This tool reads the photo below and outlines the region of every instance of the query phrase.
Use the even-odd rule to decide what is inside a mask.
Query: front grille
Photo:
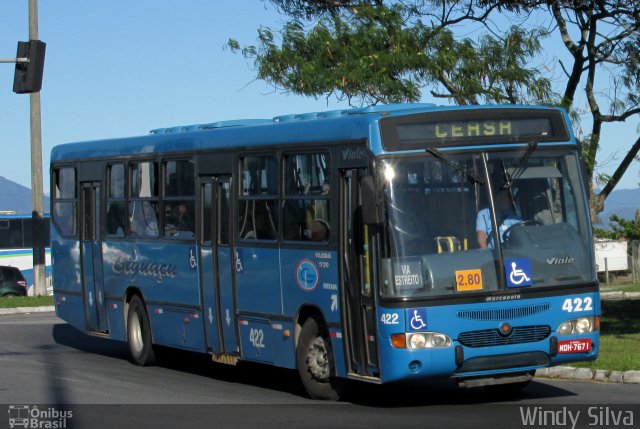
[[[458,341],[463,345],[469,347],[481,347],[505,345],[527,343],[540,341],[546,338],[550,335],[551,330],[550,326],[524,326],[520,327],[514,327],[511,333],[507,336],[503,336],[498,329],[491,329],[465,332],[458,335]]]
[[[539,304],[520,307],[495,309],[462,310],[457,313],[458,318],[485,321],[495,321],[508,320],[530,316],[549,310],[551,304],[547,303]]]

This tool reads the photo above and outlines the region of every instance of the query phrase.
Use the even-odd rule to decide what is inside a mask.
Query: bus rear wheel
[[[296,350],[296,361],[301,380],[308,394],[315,399],[338,401],[343,394],[345,381],[335,377],[335,367],[330,340],[326,332],[321,329],[320,324],[314,317],[310,317],[303,325]]]
[[[134,295],[130,300],[127,321],[127,335],[131,359],[136,365],[145,366],[155,363],[155,354],[152,346],[150,322],[143,302],[138,295]]]

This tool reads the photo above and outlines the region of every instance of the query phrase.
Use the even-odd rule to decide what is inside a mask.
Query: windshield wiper
[[[538,143],[537,141],[532,141],[528,143],[528,147],[526,151],[518,163],[512,174],[509,174],[505,166],[504,161],[502,161],[503,172],[504,176],[504,182],[501,187],[504,189],[510,189],[514,181],[518,180],[525,170],[525,166],[532,153],[536,150]]]
[[[453,161],[446,155],[440,151],[436,149],[432,148],[425,148],[425,151],[429,153],[433,156],[444,161],[444,163],[453,169],[457,170],[461,176],[465,176],[471,181],[475,183],[483,184],[485,183],[485,179],[473,173],[474,172],[467,171],[466,166],[461,166]]]

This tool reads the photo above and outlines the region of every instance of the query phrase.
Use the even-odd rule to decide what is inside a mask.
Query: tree
[[[595,235],[600,238],[615,239],[636,240],[640,239],[640,210],[637,210],[635,216],[635,220],[628,220],[620,217],[614,214],[610,216],[610,222],[611,230],[596,228],[594,230]]]
[[[596,154],[602,139],[604,124],[622,122],[640,118],[640,2],[635,0],[301,0],[269,0],[289,20],[278,33],[268,28],[258,29],[258,46],[244,46],[232,38],[227,45],[253,63],[258,77],[285,91],[315,97],[336,97],[352,104],[371,104],[421,100],[424,89],[429,89],[432,97],[447,99],[458,104],[499,103],[532,103],[560,105],[568,109],[575,121],[581,120],[578,102],[585,99],[587,116],[584,120],[589,130],[583,140],[583,153],[590,177],[594,175]],[[600,213],[607,198],[640,150],[640,137],[634,142],[629,142],[629,151],[612,176],[599,175],[597,179],[604,186],[601,192],[591,197],[592,217]],[[549,59],[541,45],[543,41],[565,47],[566,57]]]

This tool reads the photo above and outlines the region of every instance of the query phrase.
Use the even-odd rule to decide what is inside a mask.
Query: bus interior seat
[[[522,186],[519,190],[519,195],[521,214],[522,218],[535,220],[545,225],[554,223],[554,218],[550,203],[545,179],[530,179],[526,181],[526,186]]]
[[[273,216],[269,207],[267,201],[255,201],[254,210],[255,208],[254,218],[255,231],[258,239],[265,239],[269,240],[277,238],[277,228],[274,222]]]
[[[271,240],[277,238],[277,229],[270,209],[266,201],[256,200],[248,200],[246,204],[240,232],[240,237],[246,239],[258,239]]]
[[[460,243],[460,249],[464,250],[475,244],[475,206],[472,193],[448,192],[439,192],[428,195],[428,210],[430,213],[429,221],[434,233],[433,240],[436,245],[438,244],[437,237],[443,237],[450,238]]]

